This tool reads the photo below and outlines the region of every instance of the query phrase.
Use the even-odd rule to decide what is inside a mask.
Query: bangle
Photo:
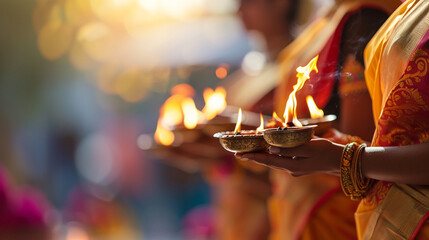
[[[351,176],[351,163],[355,152],[358,148],[359,145],[355,142],[354,142],[347,144],[344,149],[342,155],[340,169],[340,180],[342,189],[346,196],[352,196],[353,191],[354,193],[354,188]]]
[[[362,173],[361,164],[361,159],[362,153],[367,145],[364,143],[359,145],[357,142],[353,142],[346,145],[343,151],[341,162],[340,171],[341,176],[340,178],[342,189],[346,196],[350,196],[352,200],[360,200],[365,197],[366,193],[370,190],[374,182],[374,179],[365,178]]]
[[[361,160],[362,154],[367,145],[364,143],[359,146],[355,153],[353,157],[353,160],[351,168],[351,178],[354,188],[354,192],[351,197],[355,200],[361,200],[371,188],[375,181],[373,179],[365,178],[362,173]]]

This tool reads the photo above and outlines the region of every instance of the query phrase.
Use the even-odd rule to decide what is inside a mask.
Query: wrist
[[[340,171],[340,165],[343,152],[345,145],[334,143],[333,142],[333,147],[331,151],[330,162],[330,171],[334,173],[339,173]]]

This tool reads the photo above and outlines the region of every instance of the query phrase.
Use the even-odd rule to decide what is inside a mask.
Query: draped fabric
[[[373,109],[376,126],[376,130],[371,146],[399,146],[422,143],[429,141],[429,38],[429,1],[419,0],[408,0],[396,10],[368,45],[365,51],[365,61],[367,66],[365,75],[367,83],[373,102]],[[423,239],[429,238],[429,224],[425,222],[429,208],[429,188],[422,186],[410,186],[379,181],[373,188],[365,199],[361,202],[355,215],[360,239],[408,239],[412,238]]]
[[[338,3],[324,16],[316,20],[309,26],[290,44],[283,50],[279,58],[280,64],[280,82],[276,90],[275,99],[275,109],[278,115],[282,115],[285,107],[287,98],[292,89],[292,87],[296,82],[296,68],[299,66],[304,66],[314,57],[319,54],[319,61],[318,66],[319,70],[319,74],[310,74],[311,78],[297,94],[298,99],[308,95],[313,95],[318,106],[322,108],[326,105],[332,92],[337,76],[336,72],[338,67],[339,45],[344,25],[349,16],[353,13],[358,11],[364,7],[375,8],[380,9],[388,13],[393,12],[400,3],[400,0],[383,0],[379,1],[363,0],[345,0],[336,2]],[[298,110],[301,115],[306,111],[305,106],[301,110],[299,105]]]
[[[270,236],[270,240],[301,239],[357,239],[353,214],[358,204],[350,200],[340,190],[338,178],[324,175],[294,178],[284,171],[272,170],[273,195],[269,200],[269,207],[272,230]],[[283,113],[288,94],[296,82],[296,68],[307,64],[310,59],[319,54],[318,74],[312,74],[309,81],[297,95],[298,101],[302,102],[305,96],[312,95],[315,99],[317,105],[322,108],[326,106],[334,89],[335,82],[338,78],[339,48],[344,25],[352,14],[365,7],[379,9],[390,13],[399,5],[401,1],[380,1],[376,4],[372,1],[337,1],[336,5],[322,17],[309,26],[296,40],[283,50],[280,58],[281,64],[280,68],[281,80],[275,94],[276,111],[279,115]],[[298,104],[298,116],[302,116],[306,110],[306,104]]]

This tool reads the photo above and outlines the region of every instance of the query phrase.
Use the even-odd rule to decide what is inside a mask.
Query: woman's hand
[[[320,137],[325,138],[333,142],[341,144],[345,144],[349,143],[348,135],[341,132],[334,128],[330,128],[330,129]]]
[[[334,174],[339,173],[340,162],[344,145],[337,144],[323,138],[319,138],[317,139],[312,139],[308,144],[293,148],[286,148],[270,147],[269,153],[252,153],[236,154],[236,158],[243,160],[251,160],[270,167],[283,170],[290,172],[294,176],[299,176],[317,173],[325,173]]]

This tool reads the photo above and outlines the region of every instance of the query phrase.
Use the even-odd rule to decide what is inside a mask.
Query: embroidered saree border
[[[383,201],[375,211],[368,226],[364,239],[379,239],[402,240],[410,239],[421,220],[429,211],[429,187],[414,187],[403,184],[394,184]]]

